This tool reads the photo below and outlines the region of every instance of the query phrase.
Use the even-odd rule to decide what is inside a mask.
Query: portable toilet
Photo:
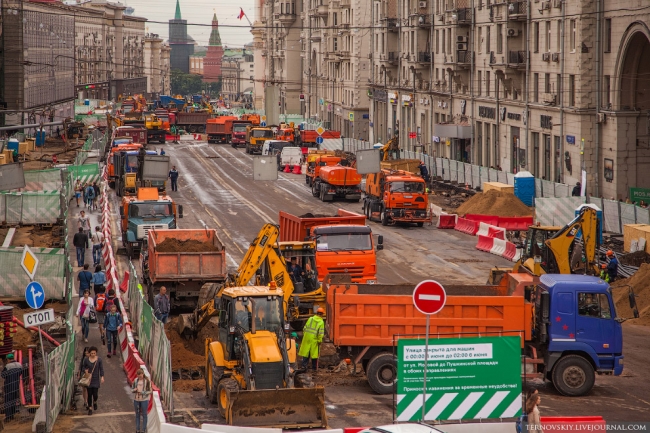
[[[10,138],[7,144],[7,149],[14,151],[14,153],[17,153],[19,148],[19,141],[17,138],[11,137],[13,138]]]
[[[514,192],[515,196],[521,200],[525,205],[529,206],[533,206],[535,195],[535,178],[530,172],[526,171],[521,171],[514,175]]]
[[[576,218],[583,207],[589,207],[596,210],[598,223],[597,228],[598,243],[601,245],[603,244],[603,211],[594,204],[590,203],[591,204],[583,204],[576,208],[575,213]],[[581,231],[578,232],[578,237],[581,237],[582,235]]]
[[[46,136],[46,132],[43,130],[38,130],[36,131],[35,140],[35,146],[40,147],[42,147],[45,143]]]

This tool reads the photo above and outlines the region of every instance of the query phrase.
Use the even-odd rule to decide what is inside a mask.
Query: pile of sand
[[[196,343],[190,340],[186,340],[178,334],[176,319],[174,318],[165,325],[166,334],[171,346],[172,366],[172,370],[175,370],[183,368],[197,368],[205,365],[204,352],[196,353]]]
[[[640,318],[629,320],[629,323],[639,325],[650,325],[650,264],[645,263],[640,266],[638,271],[630,278],[618,280],[612,284],[612,289],[618,317],[625,318],[630,318],[634,317],[629,304],[629,286],[631,286],[634,293]]]
[[[220,249],[216,246],[207,242],[203,242],[196,240],[179,240],[171,238],[167,238],[156,246],[156,251],[161,252],[211,252],[220,251]]]
[[[173,387],[175,392],[181,392],[188,393],[194,391],[205,391],[205,379],[201,378],[196,380],[184,379],[180,379],[173,382]]]
[[[491,190],[486,192],[476,194],[460,206],[456,211],[457,214],[463,216],[467,214],[473,214],[499,216],[505,217],[528,216],[533,214],[532,209],[528,207],[515,196],[510,193],[500,192],[495,190]]]

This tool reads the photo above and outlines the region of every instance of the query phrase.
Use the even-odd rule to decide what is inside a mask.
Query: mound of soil
[[[642,265],[640,264],[646,263],[650,263],[650,255],[644,251],[638,251],[633,253],[623,255],[620,259],[620,263],[627,266],[631,266],[638,267]]]
[[[529,216],[533,214],[532,209],[528,207],[515,196],[513,194],[501,192],[495,190],[491,190],[486,192],[476,194],[456,209],[457,215],[475,214],[508,217],[525,216]]]
[[[218,247],[212,244],[195,240],[180,240],[168,238],[156,246],[156,250],[159,252],[210,252],[221,251]]]
[[[330,215],[319,214],[305,213],[307,214],[300,215],[299,218],[321,218],[330,217]],[[339,215],[335,215],[333,216],[337,216]]]
[[[173,382],[173,387],[174,391],[188,393],[194,391],[205,391],[205,379],[191,380],[185,379],[181,379]]]
[[[650,326],[650,264],[644,262],[635,274],[630,278],[618,280],[612,284],[612,289],[618,317],[625,318],[634,318],[632,310],[629,305],[629,286],[631,286],[634,293],[640,317],[637,319],[632,319],[627,322],[632,324]]]
[[[177,319],[173,317],[165,326],[166,335],[170,342],[172,359],[172,370],[184,368],[200,367],[205,365],[204,350],[200,351],[201,352],[196,351],[196,342],[190,340],[186,340],[177,333]]]

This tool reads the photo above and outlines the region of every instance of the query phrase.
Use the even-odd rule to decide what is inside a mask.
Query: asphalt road
[[[228,145],[211,145],[199,142],[182,142],[164,148],[179,171],[179,191],[169,193],[178,203],[184,206],[184,218],[179,225],[183,228],[200,228],[206,226],[217,229],[222,241],[226,244],[229,266],[237,266],[247,250],[249,244],[264,224],[270,222],[277,223],[280,210],[300,215],[308,212],[333,215],[339,207],[361,213],[361,204],[345,202],[324,203],[311,195],[302,175],[279,173],[278,181],[253,181],[252,157],[246,154],[244,149],[234,149]],[[383,226],[379,223],[370,222],[374,235],[383,235],[385,249],[378,252],[378,283],[416,283],[424,279],[435,279],[444,284],[484,284],[490,268],[494,266],[512,266],[510,261],[475,249],[476,238],[451,230],[439,230],[432,226]]]

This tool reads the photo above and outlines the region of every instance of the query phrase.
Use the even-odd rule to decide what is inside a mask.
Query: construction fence
[[[420,152],[400,150],[400,157],[404,159],[420,159],[427,166],[429,173],[433,176],[448,182],[469,187],[474,189],[478,187],[482,188],[483,182],[497,182],[514,185],[515,174],[508,172],[487,167],[475,165],[445,158],[433,157]],[[536,178],[535,181],[537,197],[566,197],[571,196],[572,186]],[[367,141],[345,138],[343,142],[343,150],[354,153],[359,150],[374,148],[373,144]]]

